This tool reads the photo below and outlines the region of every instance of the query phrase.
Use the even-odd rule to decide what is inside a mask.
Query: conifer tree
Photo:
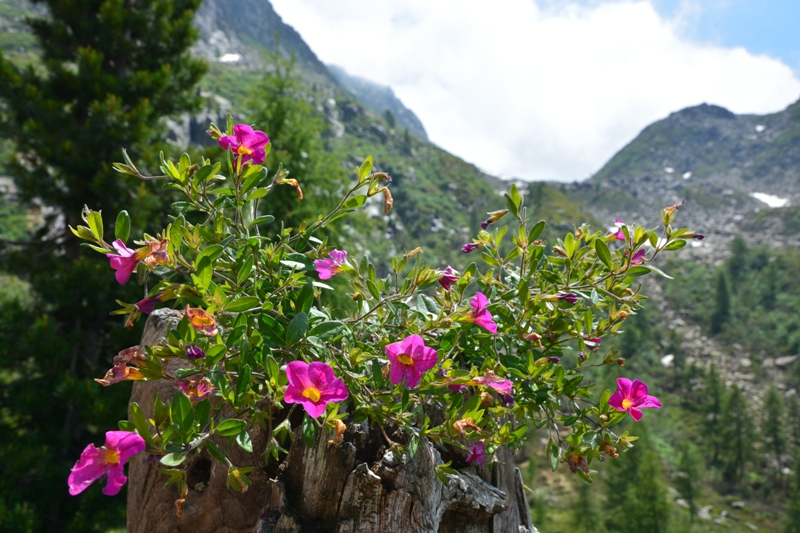
[[[27,278],[35,296],[33,309],[7,305],[0,309],[0,375],[13,375],[0,394],[0,411],[7,413],[0,421],[0,445],[4,460],[0,462],[0,508],[12,509],[30,531],[101,531],[124,524],[124,498],[108,500],[97,491],[77,501],[64,490],[64,476],[87,442],[102,443],[102,428],[112,427],[127,402],[129,387],[104,393],[91,378],[100,377],[109,369],[116,347],[136,344],[139,332],[127,332],[107,316],[115,297],[134,302],[143,297],[131,288],[121,292],[106,259],[84,253],[66,226],[76,226],[84,203],[109,215],[135,197],[139,216],[133,225],[144,226],[153,207],[160,204],[158,188],[115,173],[111,165],[126,147],[134,158],[164,134],[163,116],[190,110],[195,101],[195,85],[206,69],[203,63],[191,58],[188,49],[197,36],[192,20],[202,0],[33,0],[45,6],[50,16],[27,21],[39,44],[40,62],[22,69],[0,55],[0,131],[12,138],[15,151],[9,164],[23,202],[36,198],[55,212],[31,244],[4,249],[1,268]]]
[[[745,471],[752,458],[752,447],[754,431],[753,424],[747,408],[747,403],[741,390],[737,385],[733,385],[726,400],[721,418],[721,453],[724,465],[723,476],[728,483],[739,486],[744,479]]]
[[[260,209],[272,215],[277,219],[268,228],[275,232],[280,231],[281,223],[285,227],[296,227],[316,213],[326,212],[335,207],[338,200],[336,195],[347,177],[347,172],[332,153],[327,151],[323,136],[328,129],[326,120],[316,109],[312,97],[297,71],[294,59],[282,59],[277,50],[268,55],[269,67],[247,103],[251,111],[248,118],[267,133],[271,141],[271,148],[265,163],[273,174],[279,161],[289,173],[288,178],[297,180],[303,192],[303,202],[299,201],[297,189],[287,186],[277,187],[261,201]]]
[[[800,533],[800,454],[796,454],[794,470],[794,477],[788,501],[787,502],[783,528],[781,533]]]
[[[701,494],[703,467],[703,461],[699,451],[696,445],[690,442],[686,442],[680,448],[680,453],[677,466],[678,471],[674,479],[675,487],[689,506],[688,510],[690,523],[693,523],[697,510],[696,500]]]
[[[717,334],[721,332],[724,326],[728,321],[730,317],[730,293],[727,280],[724,271],[720,269],[717,275],[715,289],[714,310],[711,316],[710,323],[710,329],[712,334]]]
[[[788,414],[789,424],[790,441],[795,450],[795,451],[800,450],[800,400],[795,396],[789,400]]]
[[[720,440],[721,417],[725,392],[725,386],[720,377],[715,365],[713,363],[706,375],[704,386],[705,392],[706,402],[704,406],[704,412],[706,416],[706,422],[708,430],[706,434],[706,442],[711,446],[711,463],[714,464],[718,461],[720,453]]]
[[[737,234],[731,242],[731,257],[727,262],[728,269],[735,287],[736,283],[741,280],[742,276],[746,267],[746,263],[748,247],[746,242],[742,236]]]
[[[772,455],[775,459],[777,463],[777,469],[776,473],[779,477],[783,466],[782,459],[783,455],[786,451],[786,442],[783,415],[784,416],[783,398],[773,384],[769,389],[764,401],[764,408],[766,415],[762,422],[762,432],[765,441],[767,454]]]
[[[669,525],[669,507],[660,460],[646,426],[642,422],[636,426],[637,433],[640,437],[633,449],[610,462],[606,484],[608,497],[606,503],[608,532],[618,532],[635,531],[639,533],[666,533]]]

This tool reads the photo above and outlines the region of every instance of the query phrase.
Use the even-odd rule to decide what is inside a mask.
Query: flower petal
[[[413,356],[415,367],[418,371],[423,372],[427,371],[434,367],[438,361],[437,351],[432,348],[423,345],[418,355]]]
[[[618,391],[612,394],[608,402],[610,406],[620,411],[625,411],[622,405],[622,402],[624,398],[623,394]]]
[[[79,459],[73,467],[68,478],[69,493],[74,496],[81,493],[87,488],[97,479],[107,473],[109,465],[103,461],[105,452],[97,448],[92,444],[89,444],[82,453]]]
[[[118,494],[127,481],[122,464],[122,463],[114,466],[109,470],[107,482],[102,491],[106,496],[114,496]]]
[[[235,136],[222,136],[218,141],[219,145],[225,150],[231,149],[235,151],[238,146]]]
[[[326,407],[326,403],[323,401],[318,402],[314,402],[304,397],[300,403],[309,415],[309,416],[313,418],[317,418],[325,413]]]
[[[632,407],[628,410],[628,411],[632,417],[636,422],[640,421],[643,415],[642,411],[636,408]]]
[[[110,431],[106,433],[106,448],[117,452],[119,456],[119,464],[121,465],[125,463],[134,456],[144,451],[146,445],[144,440],[141,436],[134,432],[124,431]]]
[[[663,408],[659,399],[653,396],[647,396],[645,400],[638,404],[637,405],[638,408]]]
[[[309,364],[302,361],[293,361],[287,364],[286,369],[287,378],[290,384],[297,388],[301,389],[301,391],[313,386],[313,382],[309,379]]]
[[[632,396],[631,394],[632,382],[628,379],[623,377],[619,377],[617,381],[618,392],[621,394],[623,399],[628,398],[629,400]]]

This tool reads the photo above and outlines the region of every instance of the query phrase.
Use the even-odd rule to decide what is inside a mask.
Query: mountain
[[[327,65],[330,71],[339,83],[348,90],[362,103],[381,113],[390,112],[399,126],[406,128],[419,137],[427,140],[427,134],[420,119],[397,98],[390,87],[380,85],[369,80],[348,74],[343,68],[333,65]]]
[[[694,256],[710,256],[719,261],[727,255],[728,243],[733,236],[740,233],[753,242],[769,238],[784,246],[798,246],[799,241],[800,216],[796,206],[800,206],[800,101],[779,112],[766,115],[737,115],[722,107],[704,104],[677,111],[645,128],[637,137],[615,155],[590,180],[570,186],[570,193],[599,218],[609,223],[618,217],[626,221],[652,225],[657,224],[659,209],[686,199],[687,203],[681,210],[681,223],[705,233],[709,238],[692,252]],[[772,209],[767,202],[785,207]]]

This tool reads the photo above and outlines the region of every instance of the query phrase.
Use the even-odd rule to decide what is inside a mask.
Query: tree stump
[[[427,533],[534,533],[520,473],[513,463],[513,454],[504,448],[497,451],[497,461],[492,469],[471,466],[448,478],[447,486],[436,477],[434,465],[444,463],[438,449],[430,442],[422,441],[415,457],[396,457],[385,444],[377,428],[364,424],[349,424],[342,445],[330,444],[324,431],[318,431],[314,446],[306,447],[300,426],[296,428],[289,452],[280,463],[265,464],[259,452],[250,454],[235,446],[228,448],[226,439],[215,439],[216,444],[226,447],[235,466],[257,468],[247,476],[254,482],[245,494],[226,488],[227,467],[205,456],[197,460],[188,478],[189,491],[180,517],[176,512],[177,491],[174,486],[163,487],[167,477],[158,472],[159,463],[141,453],[129,463],[127,532],[133,533]],[[162,399],[171,398],[177,390],[171,381],[135,382],[131,400],[137,402],[149,419],[153,417],[153,395],[157,391]],[[141,345],[154,345],[162,342],[167,331],[180,317],[180,313],[170,310],[158,310],[149,315]],[[268,436],[262,431],[252,431],[253,450],[264,450]],[[165,370],[174,371],[181,366],[182,360],[170,360]]]

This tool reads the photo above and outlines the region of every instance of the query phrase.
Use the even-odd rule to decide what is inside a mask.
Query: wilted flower
[[[401,341],[390,344],[385,347],[386,353],[391,362],[391,383],[395,385],[404,381],[408,387],[412,388],[418,385],[424,372],[430,370],[438,362],[438,356],[435,349],[425,346],[423,338],[418,335],[412,334]]]
[[[295,404],[300,403],[311,418],[316,418],[324,414],[327,404],[333,402],[339,402],[348,398],[349,393],[343,381],[335,377],[333,370],[328,364],[320,362],[305,363],[304,361],[292,361],[286,365],[286,374],[289,382],[284,397],[284,402]]]
[[[646,250],[642,249],[640,250],[634,254],[631,260],[631,265],[640,265],[644,263],[645,261],[645,251]]]
[[[454,422],[453,427],[454,430],[459,433],[459,434],[462,439],[466,437],[467,430],[471,430],[476,432],[480,432],[480,428],[474,424],[473,418],[464,418],[466,419],[461,419]]]
[[[676,211],[687,202],[686,201],[685,199],[680,202],[664,209],[665,213],[669,215],[673,214]]]
[[[96,379],[94,380],[104,386],[109,386],[124,381],[142,380],[145,376],[136,368],[127,366],[125,362],[117,363],[106,373],[103,379],[94,378]]]
[[[339,445],[343,442],[344,434],[347,428],[344,422],[338,419],[333,420],[334,428],[334,434],[333,439],[328,440],[328,444]]]
[[[148,252],[143,261],[149,266],[154,267],[160,265],[169,265],[169,258],[167,250],[168,248],[168,239],[165,238],[159,241],[147,241]]]
[[[188,397],[192,404],[197,403],[213,395],[215,389],[212,383],[206,377],[199,380],[182,380],[178,381],[178,388]]]
[[[391,193],[388,188],[383,188],[384,204],[384,214],[388,214],[391,209],[392,209],[393,205],[393,198]]]
[[[261,164],[264,160],[266,156],[265,147],[270,141],[268,137],[263,131],[257,130],[253,130],[250,126],[243,124],[238,124],[233,127],[234,132],[234,136],[226,136],[219,138],[218,142],[223,149],[227,150],[230,148],[235,157],[236,164],[237,168],[240,160],[242,164],[251,160],[255,164]]]
[[[488,213],[489,218],[482,222],[480,225],[483,230],[487,229],[489,225],[497,221],[508,213],[508,209],[505,209]]]
[[[107,481],[102,493],[111,496],[118,494],[122,486],[126,483],[127,479],[124,473],[123,465],[131,458],[145,449],[145,442],[143,438],[134,432],[122,431],[108,431],[106,435],[105,446],[98,449],[93,444],[89,444],[82,453],[80,458],[73,467],[68,478],[69,492],[73,496],[82,492],[96,480],[103,476],[107,475]]]
[[[484,375],[473,379],[467,384],[472,385],[478,385],[487,386],[502,394],[506,394],[507,395],[511,393],[513,385],[511,381],[497,376],[492,370],[487,370]]]
[[[185,349],[186,360],[194,360],[201,359],[206,357],[206,355],[202,349],[195,345],[190,345]]]
[[[471,320],[491,333],[496,334],[497,332],[497,326],[493,319],[492,315],[487,308],[489,302],[487,297],[482,292],[477,292],[475,297],[469,301],[473,309]]]
[[[115,278],[120,285],[125,285],[138,264],[147,254],[148,250],[144,248],[138,250],[134,250],[126,247],[122,240],[118,239],[112,243],[118,254],[106,254],[110,261],[110,265],[112,269],[116,270]]]
[[[660,402],[656,397],[648,395],[648,387],[643,383],[637,379],[632,382],[626,378],[618,378],[617,381],[618,390],[609,398],[609,405],[620,411],[625,411],[629,413],[635,421],[639,421],[642,417],[641,408],[661,408],[662,406]]]
[[[681,238],[690,239],[695,239],[701,241],[702,241],[706,238],[705,235],[701,234],[693,233],[689,233],[681,235]]]
[[[482,392],[480,395],[481,399],[480,406],[484,407],[488,406],[494,403],[494,399],[492,395],[486,392]]]
[[[218,331],[217,325],[214,316],[201,308],[191,308],[188,304],[185,310],[185,314],[190,323],[196,331],[208,336],[213,336],[217,335]]]
[[[342,273],[342,266],[347,262],[347,252],[334,249],[334,250],[330,252],[328,258],[321,260],[315,260],[314,263],[317,271],[321,280],[326,280],[337,274]]]
[[[169,299],[170,294],[166,293],[168,292],[161,291],[150,297],[148,297],[138,302],[134,305],[138,311],[144,314],[149,314],[153,312],[157,304],[158,303]]]
[[[477,462],[480,466],[484,466],[485,460],[485,443],[482,441],[478,441],[477,443],[467,446],[470,454],[466,460],[466,462]]]
[[[504,407],[509,408],[513,407],[515,403],[514,397],[512,395],[508,394],[500,394],[500,398],[502,403]]]
[[[584,456],[575,453],[571,453],[567,455],[567,462],[571,470],[574,474],[581,470],[588,478],[589,474],[588,462]]]
[[[461,251],[463,253],[469,253],[475,250],[476,249],[481,248],[483,247],[483,243],[478,243],[474,242],[472,243],[468,243],[462,246]]]
[[[452,284],[456,283],[458,280],[457,272],[449,266],[448,266],[446,270],[442,272],[442,276],[438,280],[441,285],[445,290],[449,291]]]

